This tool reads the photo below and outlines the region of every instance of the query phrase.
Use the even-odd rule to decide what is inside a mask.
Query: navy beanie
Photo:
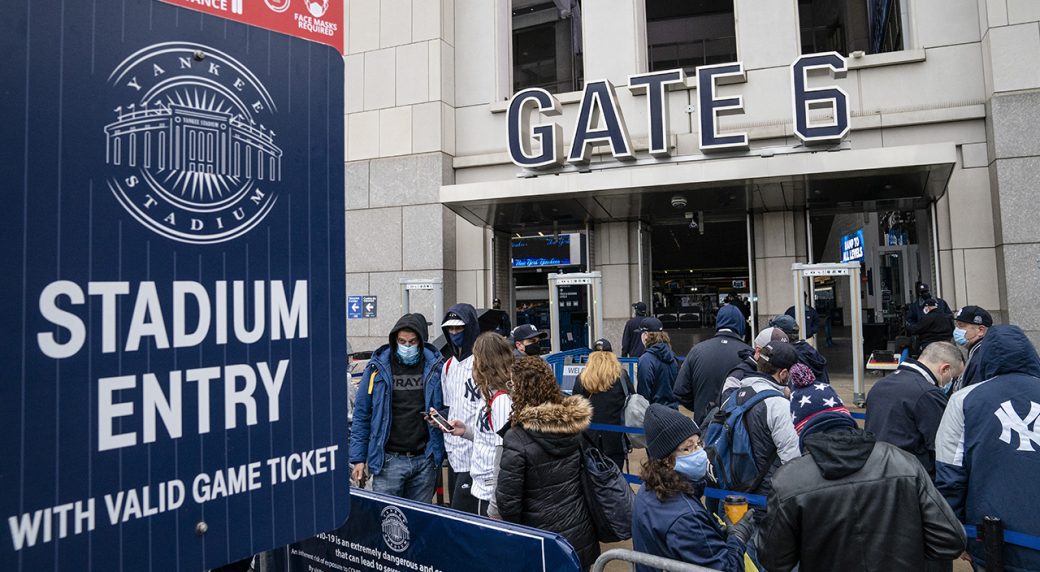
[[[651,404],[645,413],[644,424],[648,456],[659,460],[668,457],[676,448],[693,435],[700,435],[700,428],[693,420],[674,409],[658,404]]]

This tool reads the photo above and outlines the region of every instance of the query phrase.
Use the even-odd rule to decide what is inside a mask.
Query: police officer
[[[632,304],[634,316],[627,321],[623,332],[621,352],[621,357],[633,357],[637,358],[641,356],[645,350],[641,336],[641,329],[643,318],[647,316],[647,305],[641,301]]]
[[[917,300],[907,305],[905,320],[907,326],[915,325],[924,317],[926,313],[924,309],[927,301],[933,297],[928,284],[922,282],[917,284]],[[936,305],[936,310],[948,315],[952,313],[948,304],[940,298],[934,297]]]

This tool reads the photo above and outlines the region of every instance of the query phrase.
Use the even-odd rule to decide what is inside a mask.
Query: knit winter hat
[[[816,378],[815,375],[809,367],[801,363],[797,363],[791,367],[789,371],[790,375],[790,383],[793,389],[804,388],[815,383]]]
[[[851,421],[851,415],[834,389],[830,384],[820,383],[815,383],[793,388],[790,404],[793,423],[797,432],[801,433],[810,422],[814,423],[820,420],[815,418],[823,416],[830,417],[834,415],[841,415]]]
[[[693,435],[700,435],[700,428],[693,420],[674,409],[660,404],[651,404],[645,413],[644,424],[647,446],[647,453],[651,458],[662,459],[668,457],[681,444]]]

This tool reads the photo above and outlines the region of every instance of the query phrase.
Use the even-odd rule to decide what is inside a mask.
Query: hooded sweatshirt
[[[1040,537],[1040,513],[1036,509],[1035,479],[1040,473],[1040,423],[1034,415],[1040,407],[1040,359],[1026,335],[1016,326],[993,326],[986,335],[984,344],[976,356],[983,381],[953,394],[943,416],[936,438],[936,485],[963,523],[978,525],[986,515],[1002,518],[1005,529]],[[1040,570],[1040,551],[1005,544],[1005,569],[1012,572]],[[985,565],[985,554],[980,543],[972,542],[968,547],[974,560]]]
[[[647,349],[639,359],[637,373],[637,392],[642,395],[651,403],[658,403],[676,409],[678,408],[678,402],[673,393],[673,385],[679,369],[677,360],[669,345],[662,342],[653,345]]]
[[[446,328],[441,328],[447,343],[445,349],[449,356],[445,362],[441,378],[445,405],[448,409],[448,418],[462,420],[468,428],[476,425],[478,412],[483,406],[483,399],[472,377],[473,358],[472,347],[480,332],[476,309],[471,304],[457,304],[449,308],[446,315],[454,313],[462,319],[465,325],[463,342],[461,346],[454,346]],[[457,473],[468,473],[471,465],[472,441],[463,437],[445,435],[444,439],[445,447],[451,467]]]
[[[421,414],[425,411],[424,386],[424,362],[422,349],[426,341],[427,324],[422,314],[407,314],[401,317],[389,334],[390,354],[389,358],[392,378],[391,421],[386,450],[390,452],[411,454],[420,453],[425,449],[428,438],[428,425]],[[416,333],[420,340],[420,348],[419,361],[411,365],[402,363],[396,353],[398,348],[397,337],[402,330],[409,330]]]
[[[694,419],[698,424],[702,424],[709,411],[721,403],[720,396],[724,384],[730,371],[742,362],[741,352],[752,350],[743,340],[745,325],[743,314],[734,304],[727,304],[720,309],[716,318],[717,333],[714,337],[696,344],[689,352],[678,374],[674,388],[674,393],[678,401],[694,413]]]

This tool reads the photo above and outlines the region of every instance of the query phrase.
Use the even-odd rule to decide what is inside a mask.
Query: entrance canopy
[[[555,224],[566,225],[631,220],[664,221],[682,218],[684,211],[777,211],[807,208],[814,210],[904,210],[922,208],[943,195],[957,156],[953,143],[934,144],[853,150],[846,147],[818,151],[802,147],[752,150],[735,156],[680,156],[664,161],[647,159],[625,163],[608,158],[581,171],[571,166],[560,172],[518,177],[511,180],[441,186],[440,201],[472,224],[513,232]],[[671,199],[680,195],[687,203],[676,208]]]

